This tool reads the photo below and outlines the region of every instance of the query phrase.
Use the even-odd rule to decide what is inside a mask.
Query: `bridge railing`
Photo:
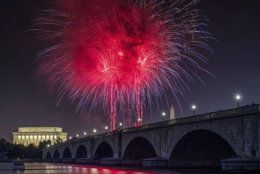
[[[260,112],[260,105],[258,104],[251,104],[253,105],[248,105],[243,107],[225,110],[220,110],[216,112],[209,113],[198,115],[185,117],[173,119],[172,120],[164,121],[156,123],[147,124],[137,127],[126,128],[121,131],[125,132],[134,131],[142,129],[147,129],[156,128],[160,127],[171,126],[175,124],[183,124],[192,122],[196,122],[214,119],[218,119],[228,117],[239,116],[247,114],[257,113]]]

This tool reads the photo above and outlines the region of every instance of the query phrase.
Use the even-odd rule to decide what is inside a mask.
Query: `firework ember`
[[[205,61],[204,56],[196,50],[210,49],[206,41],[211,35],[205,31],[206,23],[194,7],[197,2],[190,0],[75,0],[73,1],[58,1],[55,6],[55,10],[47,10],[37,21],[36,27],[39,33],[40,38],[48,42],[49,47],[40,54],[41,61],[41,72],[49,77],[49,81],[58,85],[61,98],[65,93],[70,98],[79,102],[79,108],[88,105],[104,108],[110,117],[110,123],[111,129],[115,129],[118,115],[135,115],[135,119],[140,125],[143,119],[143,110],[146,104],[162,96],[165,90],[171,90],[174,95],[185,92],[185,82],[196,75],[197,70],[203,70],[199,65]]]

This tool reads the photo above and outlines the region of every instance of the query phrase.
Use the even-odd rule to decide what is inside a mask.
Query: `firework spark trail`
[[[40,72],[48,77],[51,83],[58,85],[61,98],[66,94],[74,101],[79,101],[78,108],[88,105],[105,108],[110,117],[110,125],[113,131],[116,127],[116,122],[119,114],[130,109],[132,113],[127,115],[136,115],[135,121],[142,121],[145,103],[149,103],[163,96],[165,90],[171,90],[174,96],[184,93],[188,88],[186,82],[197,76],[197,70],[205,71],[200,65],[206,62],[206,58],[198,50],[210,50],[208,40],[212,36],[205,30],[207,22],[194,7],[197,1],[190,0],[79,0],[72,1],[56,1],[55,10],[45,11],[37,21],[35,26],[40,38],[47,42],[50,47],[44,50],[40,55],[41,65]]]

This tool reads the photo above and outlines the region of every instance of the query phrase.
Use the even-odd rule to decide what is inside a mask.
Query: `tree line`
[[[40,142],[38,146],[31,144],[27,146],[25,146],[22,144],[13,144],[2,138],[1,140],[0,138],[0,159],[40,159],[42,158],[42,153],[44,148],[46,148],[48,144],[51,144],[51,142],[49,141]]]

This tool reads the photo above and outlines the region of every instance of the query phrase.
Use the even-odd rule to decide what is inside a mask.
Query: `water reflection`
[[[150,170],[140,169],[130,169],[128,168],[110,167],[91,166],[87,165],[69,165],[63,164],[41,163],[25,163],[26,169],[25,171],[12,171],[9,163],[0,163],[0,174],[222,174],[222,172],[221,171],[211,170],[161,170],[154,170],[148,169]]]

